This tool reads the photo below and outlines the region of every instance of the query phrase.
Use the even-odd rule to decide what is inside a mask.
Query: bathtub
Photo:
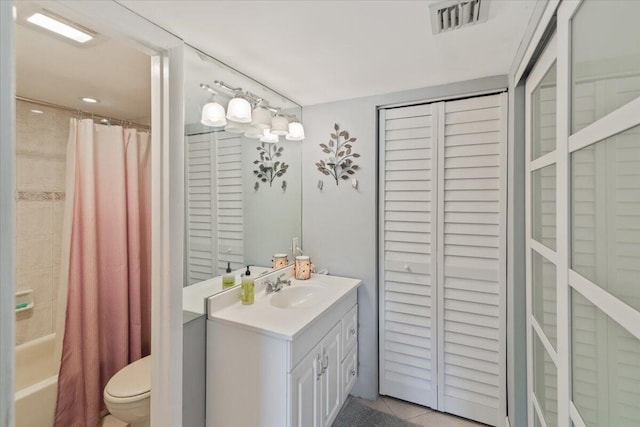
[[[54,359],[55,334],[51,334],[26,343],[16,347],[15,417],[15,427],[52,427],[53,423],[56,401],[58,373],[58,364]]]

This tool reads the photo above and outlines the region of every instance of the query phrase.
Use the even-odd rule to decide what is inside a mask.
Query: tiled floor
[[[376,410],[390,414],[402,419],[423,427],[487,427],[483,424],[480,424],[466,419],[435,411],[429,408],[413,404],[400,400],[384,396],[378,396],[377,400],[372,401],[356,398],[362,403]]]
[[[100,426],[98,427],[126,427],[130,425],[128,424],[127,424],[117,419],[111,415],[107,415],[101,419]]]
[[[373,401],[355,398],[364,404],[376,410],[390,414],[402,419],[418,425],[422,427],[487,427],[483,424],[480,424],[466,419],[435,411],[431,409],[413,404],[400,400],[384,396],[378,396],[377,400]],[[126,427],[129,425],[115,419],[112,415],[108,415],[101,420],[100,427]]]

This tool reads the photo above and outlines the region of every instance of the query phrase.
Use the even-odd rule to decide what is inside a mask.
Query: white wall
[[[359,314],[359,379],[351,394],[373,400],[378,393],[378,304],[377,261],[377,107],[390,104],[431,100],[447,97],[458,97],[507,87],[507,76],[495,76],[434,87],[304,107],[303,114],[306,138],[303,144],[302,166],[303,244],[304,252],[311,256],[317,268],[329,268],[331,274],[358,278],[364,281],[358,292]],[[356,162],[361,168],[355,175],[359,182],[358,191],[354,190],[348,181],[335,185],[335,181],[318,172],[314,164],[325,157],[318,144],[328,142],[334,123],[338,123],[342,130],[347,130],[351,136],[359,138],[353,145],[353,150],[362,156]],[[317,187],[319,178],[324,180],[322,192]]]

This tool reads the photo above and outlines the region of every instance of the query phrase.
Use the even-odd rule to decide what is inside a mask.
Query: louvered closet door
[[[243,267],[244,251],[243,226],[244,222],[243,207],[243,188],[242,141],[241,137],[222,133],[217,140],[217,202],[218,262],[217,266],[218,274],[223,274],[229,261],[232,269],[238,269]]]
[[[433,125],[432,105],[422,105],[380,111],[381,148],[380,157],[381,166],[380,183],[381,195],[380,214],[381,266],[380,318],[380,393],[435,408],[436,400],[436,373],[434,304],[435,260],[432,256],[436,232],[435,219],[436,194],[434,190],[436,181],[435,143],[438,128]]]
[[[186,136],[187,150],[187,180],[186,184],[187,198],[187,230],[189,238],[187,240],[187,250],[188,258],[186,272],[188,285],[208,279],[217,274],[217,265],[215,244],[216,240],[214,218],[213,214],[215,210],[215,165],[212,150],[213,145],[211,134],[202,134]]]
[[[438,320],[438,409],[492,425],[504,423],[506,338],[505,325],[506,258],[505,253],[506,219],[505,206],[507,95],[503,94],[445,102],[439,112],[440,134],[438,200]]]
[[[506,412],[505,370],[506,362],[505,318],[506,240],[505,182],[506,168],[506,93],[462,100],[380,110],[380,162],[380,393],[494,425],[503,425]]]

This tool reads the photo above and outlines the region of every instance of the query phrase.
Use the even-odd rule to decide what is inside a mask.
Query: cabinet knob
[[[353,377],[356,375],[356,371],[353,367],[349,372],[350,376]]]
[[[410,271],[410,266],[407,264],[405,264],[404,267],[403,267],[405,271]]]
[[[351,335],[355,335],[356,333],[356,329],[352,327],[349,331]]]

